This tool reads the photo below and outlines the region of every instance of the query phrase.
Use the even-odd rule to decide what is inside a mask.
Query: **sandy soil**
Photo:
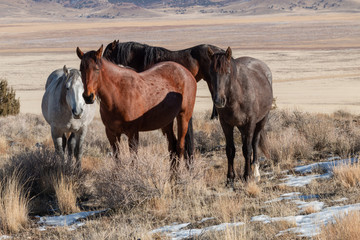
[[[197,18],[185,19],[177,17],[164,19],[157,18],[153,19],[121,20],[90,22],[33,22],[30,18],[28,23],[0,24],[0,78],[6,78],[21,99],[21,112],[41,113],[40,105],[46,79],[54,69],[61,68],[65,64],[69,67],[78,67],[79,61],[75,53],[76,46],[80,46],[84,51],[96,49],[102,44],[106,45],[115,39],[122,41],[137,41],[176,50],[204,43],[214,44],[224,48],[231,46],[236,57],[247,55],[258,58],[266,62],[273,71],[274,85],[274,95],[279,108],[296,108],[304,111],[329,113],[341,109],[360,114],[360,98],[356,92],[360,87],[360,14],[331,14],[327,13],[314,16],[294,15],[276,15],[218,18]],[[198,93],[195,111],[211,110],[212,103],[205,82],[201,81],[198,86]]]

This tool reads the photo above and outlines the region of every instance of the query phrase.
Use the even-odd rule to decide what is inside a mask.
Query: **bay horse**
[[[68,69],[65,65],[63,69],[59,69],[52,72],[48,78],[45,87],[45,92],[42,99],[42,113],[45,119],[51,125],[51,133],[56,152],[58,152],[63,158],[67,144],[68,146],[68,153],[70,160],[74,153],[76,160],[76,165],[79,169],[81,166],[81,159],[83,152],[83,147],[82,147],[87,131],[87,127],[94,118],[96,106],[94,105],[86,105],[82,95],[84,89],[81,77],[80,71],[75,69]]]
[[[138,73],[130,69],[118,66],[102,57],[103,44],[97,51],[91,51],[84,53],[78,47],[76,51],[78,56],[81,60],[80,69],[82,76],[82,80],[85,87],[83,95],[86,103],[90,104],[94,103],[96,95],[100,101],[100,111],[101,117],[106,129],[106,134],[115,154],[118,154],[117,144],[122,134],[127,135],[129,142],[129,147],[132,152],[136,152],[138,147],[140,131],[149,131],[157,129],[161,129],[166,136],[168,141],[168,149],[171,154],[171,168],[175,173],[179,164],[178,159],[184,157],[185,141],[185,136],[188,130],[188,124],[192,116],[195,102],[196,92],[196,81],[190,72],[182,66],[174,62],[162,62],[143,72]],[[173,124],[175,117],[177,121],[177,134],[178,139],[176,139],[173,129]],[[187,159],[187,167],[190,165],[189,159]],[[187,153],[186,155],[190,156],[194,153]],[[174,152],[177,157],[173,157]],[[191,141],[193,136],[191,133]]]
[[[232,56],[232,51],[229,46],[225,53],[214,53],[210,47],[208,53],[211,60],[211,65],[210,70],[212,87],[214,91],[213,100],[219,114],[220,121],[226,140],[226,152],[228,163],[227,182],[232,186],[235,178],[234,165],[235,149],[233,135],[234,127],[238,128],[242,137],[242,149],[245,160],[244,177],[245,182],[253,175],[256,181],[260,179],[258,157],[258,145],[264,153],[269,159],[263,129],[267,121],[269,112],[271,109],[273,100],[272,79],[272,75],[268,66],[260,60],[249,57],[243,57],[235,59]]]
[[[177,51],[172,51],[162,47],[156,47],[136,42],[120,42],[115,40],[107,45],[104,51],[103,57],[112,62],[133,68],[136,72],[141,72],[148,69],[157,63],[164,61],[171,61],[179,63],[190,71],[198,83],[202,78],[208,85],[211,94],[212,96],[212,90],[210,84],[210,74],[209,76],[210,59],[208,55],[208,47],[214,52],[225,52],[221,48],[207,44],[203,44]],[[217,118],[217,112],[214,106],[211,116],[211,119]]]

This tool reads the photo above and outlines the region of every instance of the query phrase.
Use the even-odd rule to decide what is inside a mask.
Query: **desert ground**
[[[186,18],[178,16],[163,18],[140,19],[94,20],[83,21],[69,20],[36,19],[4,21],[0,26],[0,78],[5,78],[15,90],[21,102],[21,113],[41,113],[40,106],[46,80],[51,72],[65,65],[78,69],[79,61],[74,50],[78,46],[85,51],[98,49],[102,43],[106,45],[116,39],[123,41],[136,41],[152,45],[165,47],[172,50],[177,50],[205,43],[213,44],[223,48],[232,47],[234,57],[249,56],[258,58],[266,62],[273,72],[273,88],[277,106],[281,108],[296,109],[304,111],[330,113],[340,109],[355,113],[360,113],[360,101],[357,91],[360,87],[360,15],[355,13],[324,13],[315,15],[287,14],[232,17],[198,17],[190,15]],[[204,81],[199,81],[195,111],[211,110],[211,98]]]
[[[98,19],[57,19],[46,17],[11,16],[0,20],[0,78],[4,78],[16,91],[21,103],[21,115],[0,117],[0,239],[10,236],[14,239],[236,239],[330,239],[355,239],[359,234],[360,165],[357,160],[360,149],[360,97],[357,93],[360,88],[360,14],[348,12],[340,13],[299,11],[291,14],[228,17],[205,15],[175,15],[166,17],[104,20]],[[249,56],[261,59],[268,64],[273,73],[273,89],[277,107],[271,111],[266,129],[269,145],[270,158],[261,162],[261,181],[257,183],[241,181],[244,163],[241,151],[241,138],[239,132],[235,131],[236,154],[235,163],[236,178],[234,188],[226,187],[226,165],[225,142],[219,121],[208,121],[212,103],[205,81],[199,81],[194,117],[195,154],[193,168],[189,172],[182,163],[177,183],[170,183],[170,166],[166,140],[159,131],[141,134],[139,152],[135,155],[129,152],[127,141],[120,142],[121,162],[113,157],[99,115],[91,124],[85,140],[84,153],[80,172],[75,171],[71,161],[61,159],[55,154],[49,126],[41,114],[41,101],[47,76],[54,70],[66,66],[78,68],[80,62],[75,53],[77,45],[84,51],[96,49],[115,40],[136,41],[177,50],[205,43],[232,48],[234,57]],[[355,213],[342,218],[353,209]]]

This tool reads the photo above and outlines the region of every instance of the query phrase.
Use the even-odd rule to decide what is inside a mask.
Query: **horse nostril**
[[[94,94],[92,93],[88,96],[84,93],[83,92],[83,97],[85,101],[86,104],[92,104],[94,101]]]

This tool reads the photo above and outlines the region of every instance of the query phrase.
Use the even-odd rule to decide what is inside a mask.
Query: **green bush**
[[[6,80],[4,79],[0,79],[0,116],[15,115],[19,113],[20,111],[20,104],[19,99],[15,99],[15,92],[12,88],[8,88],[8,84]]]

